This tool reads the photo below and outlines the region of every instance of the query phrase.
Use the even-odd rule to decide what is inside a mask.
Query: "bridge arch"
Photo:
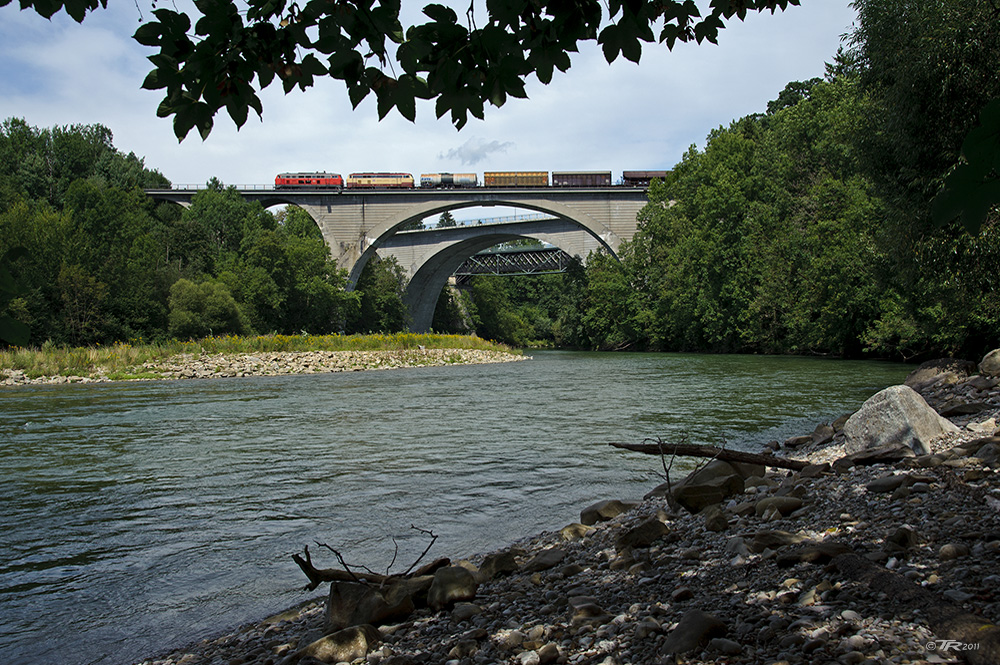
[[[505,197],[498,194],[482,194],[475,199],[443,202],[439,201],[423,201],[396,211],[394,215],[381,220],[371,228],[366,245],[350,271],[349,283],[353,289],[364,267],[386,240],[394,235],[403,226],[443,212],[478,207],[507,207],[530,210],[551,215],[585,231],[591,235],[613,255],[617,255],[622,239],[607,226],[584,212],[565,205],[557,201],[529,202],[521,201],[515,196]],[[473,254],[496,244],[512,239],[538,236],[506,233],[507,240],[499,240],[471,252],[462,258],[463,261]]]
[[[379,247],[379,255],[390,255],[398,259],[410,279],[404,299],[411,315],[411,329],[418,332],[429,330],[439,295],[449,278],[464,261],[476,253],[500,243],[526,238],[541,240],[562,249],[572,256],[578,256],[585,259],[590,252],[599,249],[609,250],[608,246],[575,223],[556,218],[494,224],[462,226],[401,233],[386,239]]]

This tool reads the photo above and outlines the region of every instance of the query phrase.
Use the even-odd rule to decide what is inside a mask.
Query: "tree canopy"
[[[244,11],[232,0],[195,0],[193,17],[173,8],[158,7],[134,34],[136,42],[159,50],[148,58],[154,66],[142,87],[166,92],[156,114],[173,118],[176,137],[183,139],[195,127],[203,138],[209,135],[216,114],[224,108],[239,128],[245,123],[252,108],[259,116],[263,111],[258,92],[279,79],[286,93],[297,87],[304,90],[326,75],[344,82],[353,107],[374,92],[380,120],[394,108],[409,121],[415,119],[417,99],[434,100],[437,118],[447,116],[460,129],[471,115],[482,120],[486,103],[499,108],[510,97],[526,98],[525,83],[532,76],[547,85],[556,71],[567,72],[581,42],[597,42],[609,64],[620,56],[638,63],[644,43],[658,42],[671,49],[679,42],[715,42],[727,18],[744,19],[749,12],[774,11],[799,4],[800,0],[712,0],[704,17],[693,0],[487,0],[485,17],[477,14],[474,2],[461,19],[453,8],[433,3],[422,8],[428,21],[404,28],[400,18],[402,0],[309,0],[301,3],[284,0],[247,0]],[[18,0],[22,9],[32,8],[47,19],[62,10],[81,23],[89,11],[107,7],[107,0]],[[0,0],[1,7],[13,0]]]

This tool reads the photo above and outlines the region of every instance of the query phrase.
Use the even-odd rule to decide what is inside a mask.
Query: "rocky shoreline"
[[[920,366],[903,385],[879,392],[875,418],[894,408],[885,399],[911,400],[918,411],[902,424],[904,438],[857,415],[817,427],[816,432],[773,444],[779,455],[810,462],[799,471],[713,461],[679,482],[653,489],[642,501],[604,500],[582,509],[580,523],[524,539],[503,550],[452,563],[444,561],[426,575],[372,585],[347,580],[331,582],[331,603],[318,599],[242,629],[145,661],[141,665],[281,665],[352,662],[374,665],[512,663],[516,665],[618,665],[656,663],[722,663],[840,665],[960,662],[1000,663],[1000,389],[1000,372],[984,362],[980,374],[972,374],[975,365],[952,361]],[[941,430],[931,437],[911,437],[923,417]],[[407,585],[419,590],[401,602],[391,591]],[[858,436],[875,437],[861,445]]]
[[[182,354],[161,362],[147,363],[132,369],[131,373],[144,375],[140,380],[211,379],[233,377],[289,375],[406,368],[414,367],[511,362],[529,359],[527,356],[496,350],[466,349],[421,349],[412,349],[376,351],[337,351],[273,352],[250,354]],[[0,386],[39,385],[108,382],[114,380],[101,371],[85,376],[52,376],[30,377],[22,370],[3,370],[0,374]]]

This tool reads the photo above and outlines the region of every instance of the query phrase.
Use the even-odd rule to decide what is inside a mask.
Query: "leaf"
[[[451,8],[437,4],[431,4],[424,7],[423,13],[437,23],[449,23],[453,24],[457,22],[457,15]]]
[[[133,39],[144,46],[154,47],[160,45],[161,28],[160,24],[156,22],[149,22],[140,26],[133,35]]]

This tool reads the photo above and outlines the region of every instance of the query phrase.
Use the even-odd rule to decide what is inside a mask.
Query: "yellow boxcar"
[[[484,186],[489,187],[547,187],[549,183],[548,172],[528,171],[530,172],[484,172]]]
[[[346,188],[412,188],[414,185],[412,174],[404,173],[366,172],[364,173],[353,173],[348,176],[346,180]]]

